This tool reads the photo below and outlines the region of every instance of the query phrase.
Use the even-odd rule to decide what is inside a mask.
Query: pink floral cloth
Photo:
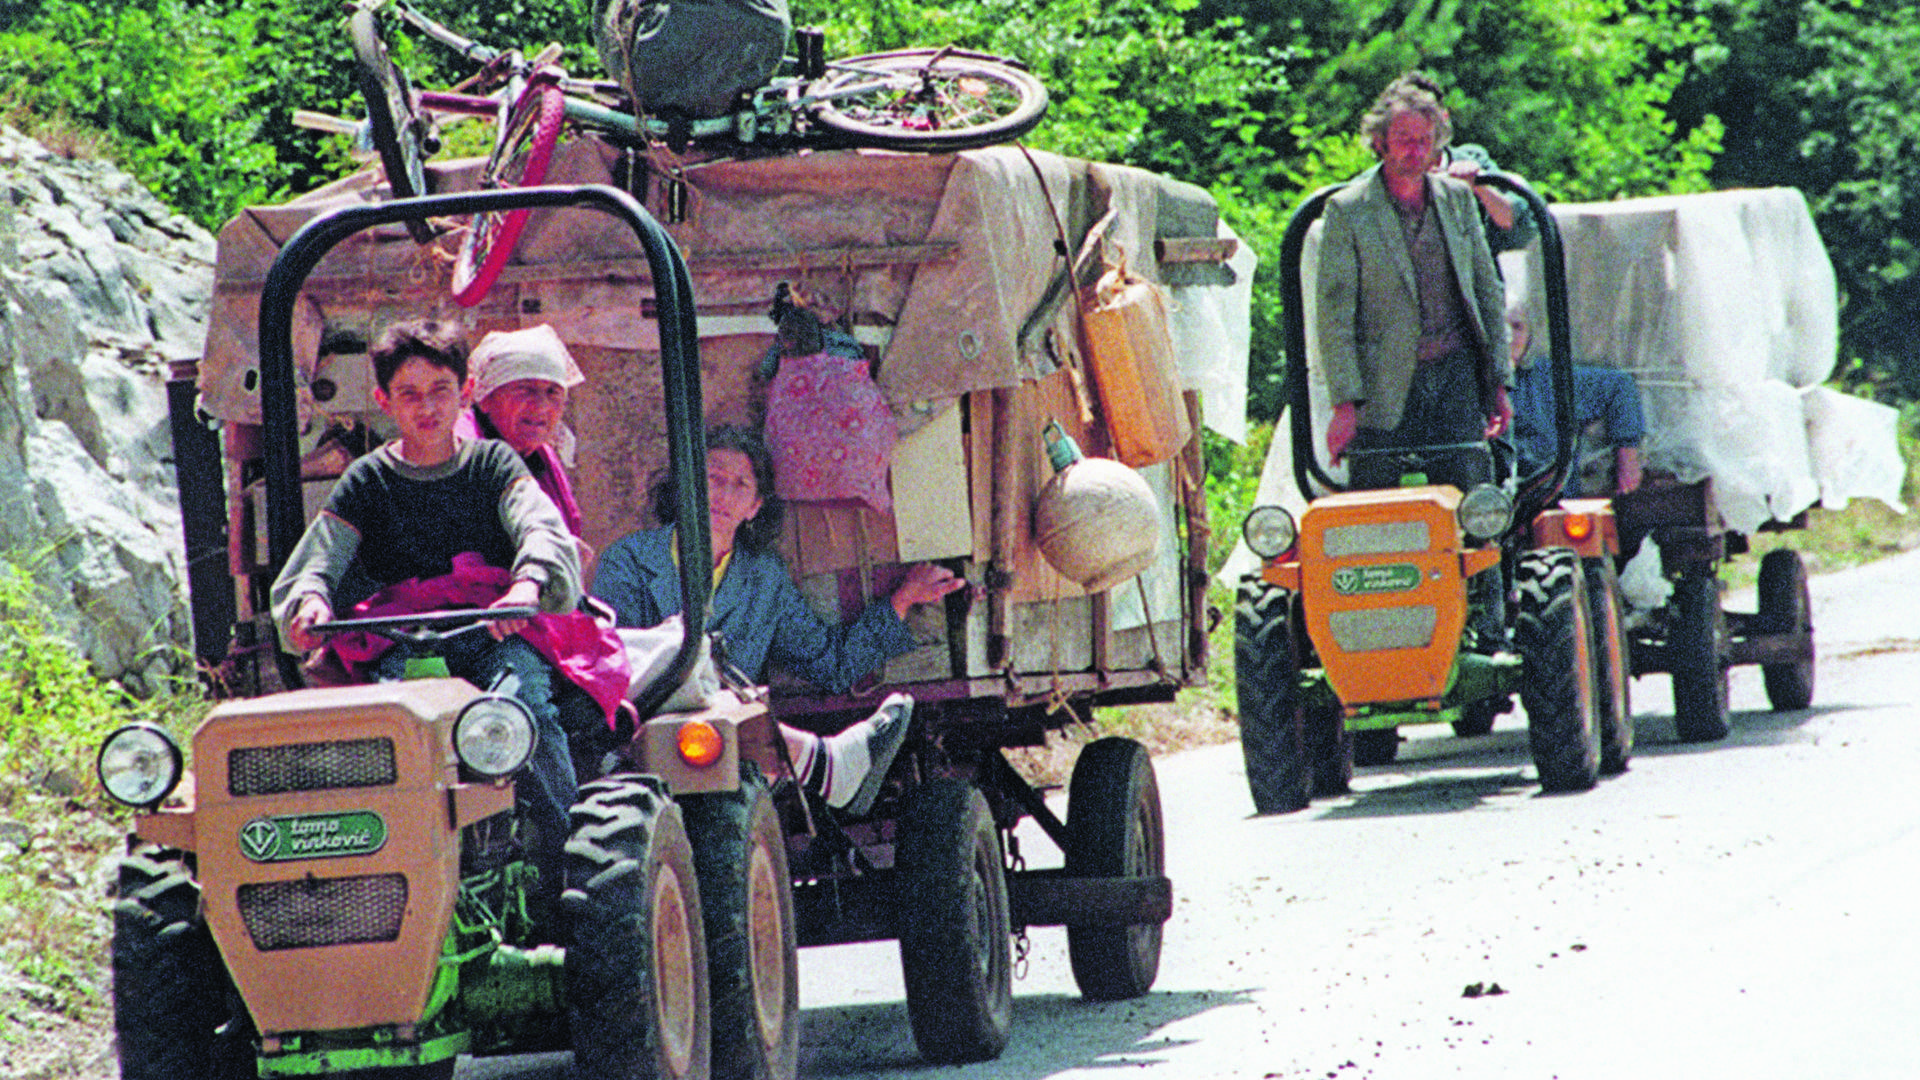
[[[631,672],[624,645],[611,628],[583,611],[541,615],[531,620],[520,635],[572,682],[587,692],[602,709],[610,728],[630,682]],[[353,617],[368,617],[485,607],[501,597],[511,583],[509,571],[486,564],[476,552],[455,555],[453,572],[442,577],[406,580],[381,591],[354,606]],[[336,635],[326,645],[357,680],[371,677],[370,665],[394,645],[390,639],[365,631]]]
[[[778,494],[785,500],[808,502],[858,500],[883,513],[892,507],[887,475],[897,433],[891,409],[871,377],[866,360],[826,352],[782,358],[770,386],[764,435],[773,460]]]

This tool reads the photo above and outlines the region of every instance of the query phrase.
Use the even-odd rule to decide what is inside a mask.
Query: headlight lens
[[[536,736],[531,712],[524,704],[511,697],[489,695],[476,699],[463,709],[456,721],[454,732],[455,753],[464,766],[486,778],[499,778],[516,772],[526,764],[535,746]]]
[[[1267,505],[1254,508],[1243,522],[1243,536],[1254,553],[1263,558],[1271,558],[1280,555],[1293,547],[1297,539],[1297,530],[1293,515],[1282,507]]]
[[[1464,495],[1457,509],[1457,519],[1464,533],[1479,541],[1491,540],[1504,534],[1513,522],[1513,502],[1504,490],[1491,484],[1482,484],[1474,487]]]
[[[141,723],[123,727],[110,734],[103,742],[96,763],[96,770],[103,787],[112,798],[135,807],[155,806],[175,789],[183,775],[183,756],[179,747],[162,729],[150,724]]]

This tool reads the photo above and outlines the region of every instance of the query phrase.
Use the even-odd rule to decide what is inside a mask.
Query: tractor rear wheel
[[[1596,665],[1596,705],[1601,727],[1601,774],[1616,775],[1627,769],[1635,735],[1630,697],[1630,661],[1617,574],[1609,557],[1583,559],[1594,638],[1593,652]]]
[[[711,1016],[713,1076],[726,1080],[792,1080],[797,1074],[799,1018],[795,919],[784,832],[767,783],[756,767],[745,765],[741,786],[734,791],[682,796],[681,801],[698,876],[708,963]]]

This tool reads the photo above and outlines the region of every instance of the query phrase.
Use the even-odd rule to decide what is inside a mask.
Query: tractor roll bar
[[[327,252],[349,236],[372,227],[437,216],[456,217],[526,208],[586,207],[606,212],[631,227],[644,249],[655,288],[671,472],[676,491],[679,528],[681,591],[688,630],[667,679],[657,680],[657,696],[664,700],[693,664],[706,622],[711,590],[711,544],[706,489],[703,402],[691,280],[682,253],[653,216],[630,195],[614,187],[599,184],[521,188],[425,196],[337,209],[306,222],[280,250],[265,279],[258,328],[269,567],[277,576],[305,529],[300,470],[292,331],[294,306],[305,280]],[[642,717],[650,714],[660,701],[640,701]]]

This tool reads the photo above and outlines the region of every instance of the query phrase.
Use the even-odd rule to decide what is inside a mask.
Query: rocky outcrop
[[[143,693],[192,666],[181,529],[166,400],[168,365],[200,355],[212,284],[213,239],[205,230],[169,210],[131,178],[103,162],[62,159],[10,128],[0,127],[0,557],[21,565],[48,588],[65,635],[83,650],[97,673]]]

